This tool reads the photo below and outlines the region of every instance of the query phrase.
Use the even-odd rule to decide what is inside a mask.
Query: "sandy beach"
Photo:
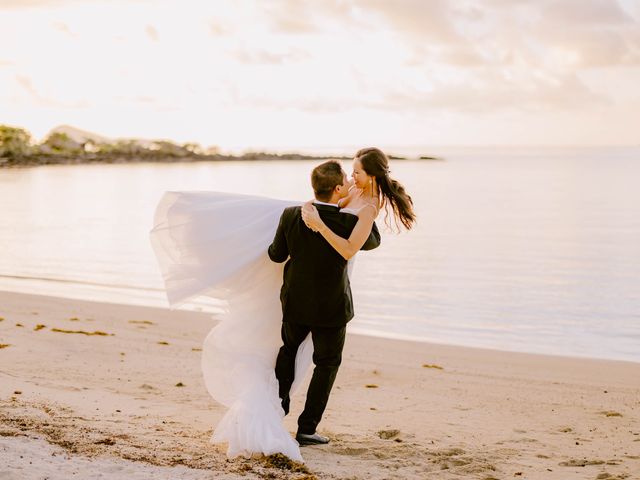
[[[304,448],[305,468],[262,458],[227,460],[222,447],[208,443],[213,427],[225,411],[207,395],[199,369],[201,341],[215,322],[209,314],[0,292],[0,479],[115,478],[167,478],[202,479],[218,478],[337,479],[640,479],[640,364],[633,363],[515,353],[348,335],[343,363],[319,432],[331,437],[330,445]],[[285,421],[292,434],[305,398],[298,394]]]

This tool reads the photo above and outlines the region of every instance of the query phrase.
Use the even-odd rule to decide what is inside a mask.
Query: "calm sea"
[[[519,351],[640,361],[640,147],[575,149],[462,149],[434,152],[445,156],[445,161],[393,161],[391,174],[404,183],[414,199],[420,223],[408,234],[383,233],[383,246],[358,256],[352,281],[357,313],[350,329],[377,335]],[[58,166],[0,170],[0,289],[13,291],[125,303],[166,306],[162,283],[148,239],[154,207],[165,190],[214,190],[302,200],[310,199],[309,173],[315,162],[255,162]],[[215,312],[215,305],[203,301],[188,307]]]

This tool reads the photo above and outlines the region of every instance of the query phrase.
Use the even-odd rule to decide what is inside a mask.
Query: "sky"
[[[65,124],[110,137],[129,137],[194,142],[232,152],[254,149],[314,151],[373,145],[384,147],[496,145],[640,145],[640,0],[206,0],[0,0],[0,124],[24,127],[39,141],[55,126]]]

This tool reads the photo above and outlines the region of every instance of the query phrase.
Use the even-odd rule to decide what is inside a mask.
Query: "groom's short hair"
[[[311,177],[311,182],[314,193],[317,200],[326,202],[329,201],[336,186],[343,184],[345,175],[339,162],[335,160],[330,160],[315,167],[312,172]]]

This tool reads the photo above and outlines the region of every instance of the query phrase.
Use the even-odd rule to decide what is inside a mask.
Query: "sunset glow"
[[[462,145],[592,145],[637,144],[640,115],[640,0],[525,0],[399,1],[367,0],[304,2],[290,0],[272,1],[6,1],[0,3],[0,123],[24,127],[38,140],[56,125],[67,124],[110,137],[165,138],[182,142],[193,141],[230,150],[253,148],[286,149],[338,148],[361,145],[397,146]]]

